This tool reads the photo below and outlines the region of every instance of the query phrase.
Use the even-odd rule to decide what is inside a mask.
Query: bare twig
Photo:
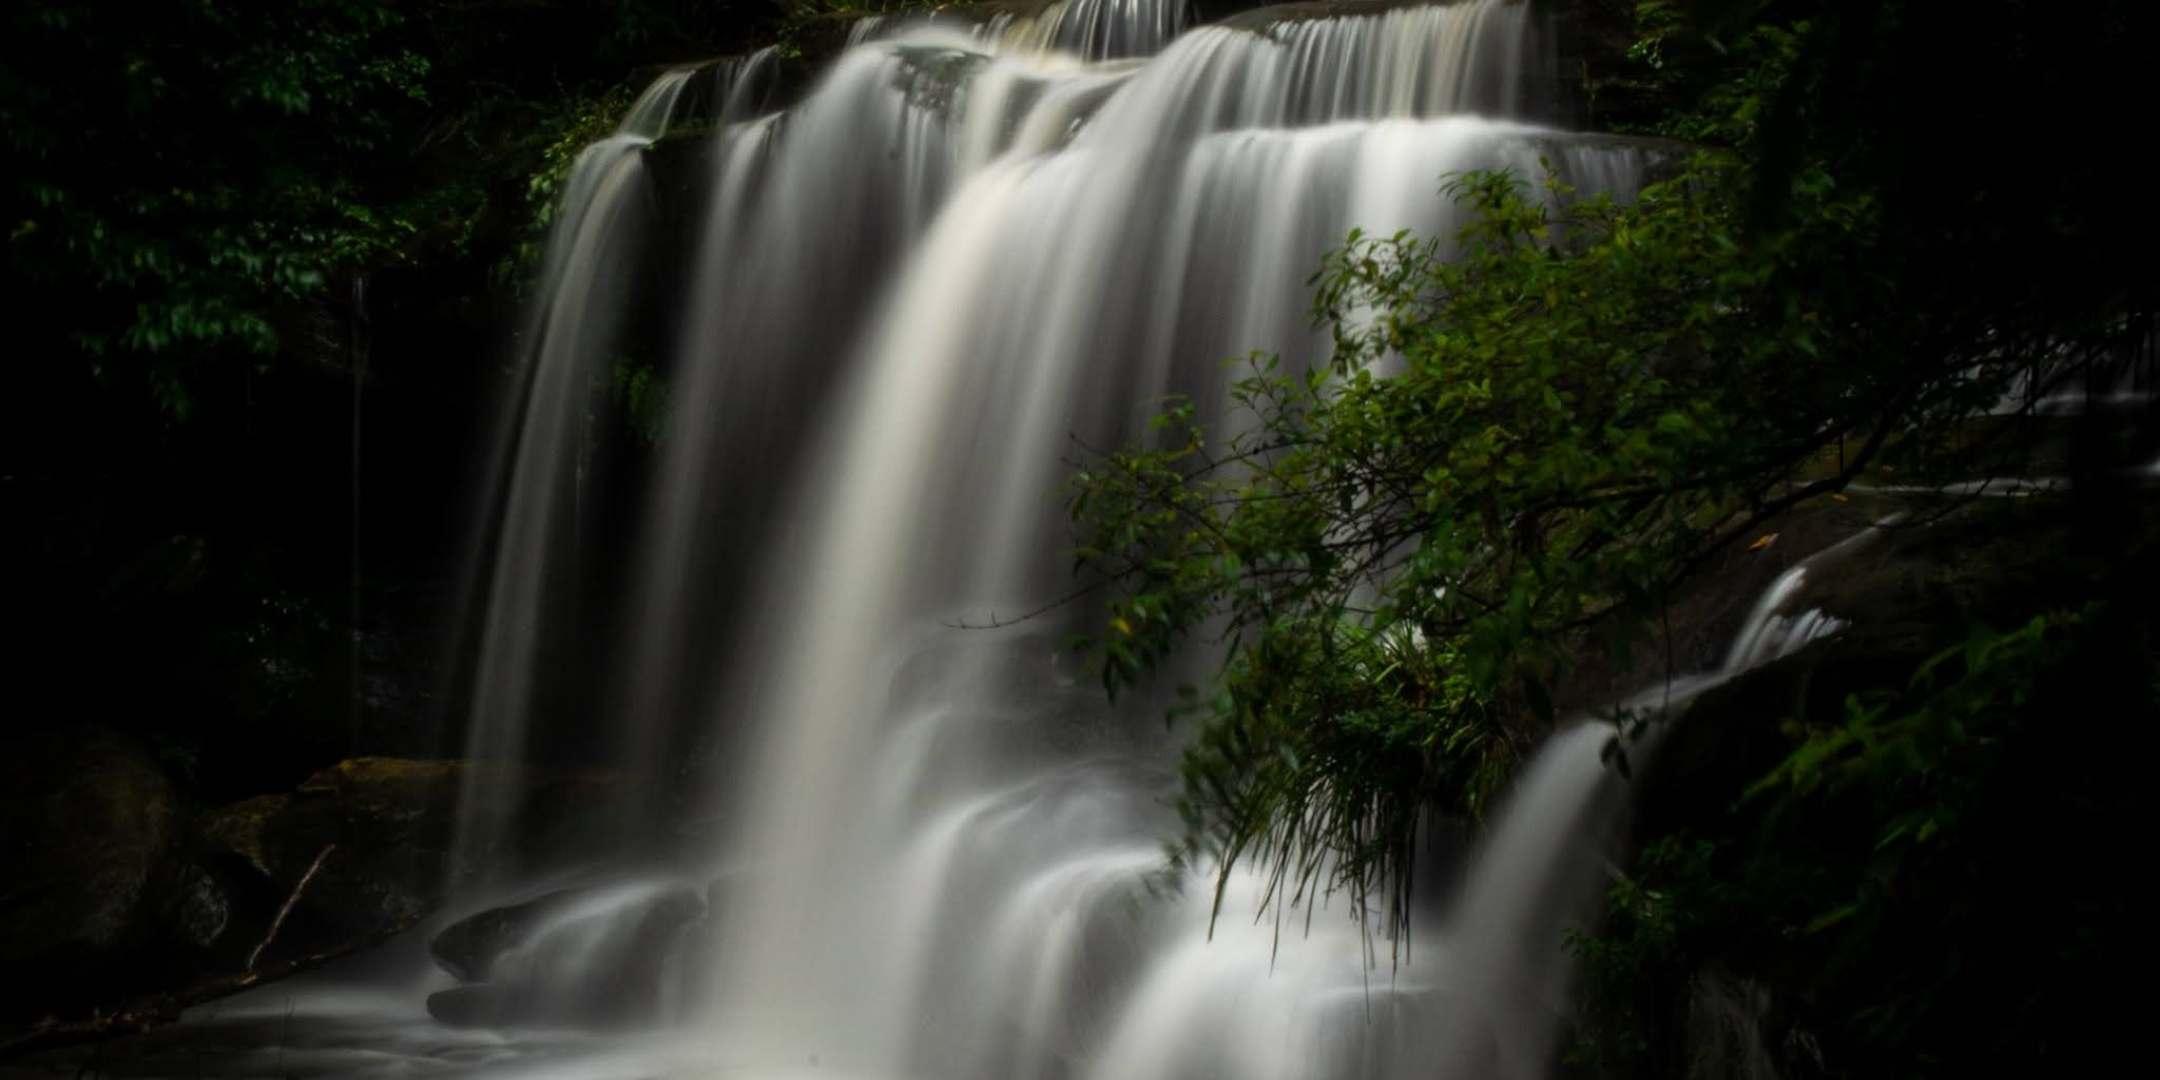
[[[325,846],[317,855],[276,914],[264,938],[248,956],[243,970],[253,972],[262,953],[273,941],[287,918],[306,888],[319,871],[328,855],[335,849],[336,844],[332,843]]]
[[[1083,586],[1016,616],[1001,619],[993,611],[988,622],[975,622],[965,619],[943,621],[944,625],[951,629],[977,630],[1000,629],[1028,621],[1068,605],[1096,591],[1109,583],[1109,578]]]

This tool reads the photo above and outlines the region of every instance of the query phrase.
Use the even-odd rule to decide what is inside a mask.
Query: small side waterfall
[[[522,424],[512,432],[495,556],[485,603],[468,757],[488,761],[514,760],[524,756],[523,738],[544,663],[543,629],[566,590],[562,577],[575,571],[566,556],[576,514],[581,427],[590,382],[612,350],[627,305],[626,282],[642,241],[651,202],[643,149],[662,133],[694,73],[683,69],[662,75],[637,99],[614,135],[584,150],[569,171],[541,271],[540,298],[521,338],[527,355],[517,399]],[[507,808],[496,784],[475,783],[463,793],[460,820],[461,861],[473,863],[496,848]]]
[[[963,27],[868,21],[806,97],[765,114],[761,61],[666,74],[572,174],[548,257],[488,605],[472,753],[511,759],[527,746],[548,673],[587,664],[600,688],[580,720],[608,733],[613,762],[651,780],[655,806],[622,826],[627,837],[683,816],[660,805],[687,799],[716,835],[673,860],[690,894],[713,899],[656,1009],[687,1022],[670,1053],[723,1069],[978,1077],[1542,1075],[1564,978],[1557,932],[1581,907],[1566,883],[1602,848],[1612,794],[1588,726],[1563,733],[1525,777],[1451,914],[1423,916],[1419,952],[1395,970],[1372,967],[1371,919],[1337,899],[1311,920],[1250,922],[1259,883],[1235,875],[1213,940],[1206,884],[1159,879],[1177,747],[1146,694],[1112,709],[1062,646],[1069,614],[976,632],[955,623],[1034,609],[1064,591],[1065,530],[1058,493],[1069,448],[1128,438],[1163,394],[1185,393],[1219,416],[1227,358],[1259,348],[1311,363],[1327,344],[1309,321],[1308,275],[1351,228],[1451,236],[1460,220],[1438,189],[1449,172],[1502,167],[1628,198],[1651,152],[1615,139],[1579,139],[1536,123],[1547,36],[1531,4],[1486,0],[1320,18],[1289,10],[1191,30],[1177,0],[1066,0]],[[574,566],[582,415],[619,335],[656,195],[687,188],[694,197],[687,268],[665,322],[669,411],[611,622],[582,624],[584,652],[546,649],[568,618],[560,576]],[[543,981],[578,980],[577,957],[608,939],[604,903],[563,915],[520,969]],[[474,855],[498,843],[499,793],[469,792],[464,845]]]
[[[1566,1013],[1569,971],[1562,932],[1591,914],[1628,815],[1625,783],[1607,761],[1607,750],[1621,734],[1614,722],[1583,722],[1556,733],[1517,779],[1451,912],[1445,932],[1449,978],[1461,999],[1446,1023],[1484,1034],[1484,1048],[1441,1072],[1446,1078],[1535,1077],[1546,1074],[1560,1017]],[[1843,628],[1840,621],[1815,608],[1799,606],[1810,574],[1820,572],[1873,540],[1879,531],[1872,527],[1797,563],[1766,586],[1735,633],[1720,667],[1706,672],[1669,673],[1618,704],[1631,718],[1668,713],[1696,696],[1763,664],[1783,658]],[[1653,754],[1664,729],[1652,723],[1626,749],[1637,760]],[[1465,1034],[1457,1040],[1478,1043],[1478,1034]]]

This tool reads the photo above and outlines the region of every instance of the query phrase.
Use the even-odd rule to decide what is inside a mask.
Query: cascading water
[[[591,398],[623,337],[654,229],[657,199],[645,150],[680,124],[731,126],[762,107],[773,86],[775,51],[766,49],[740,58],[664,72],[637,98],[612,135],[581,152],[565,179],[540,272],[538,299],[518,341],[524,360],[513,396],[518,422],[507,431],[498,466],[500,516],[493,524],[495,551],[485,588],[468,757],[483,762],[514,761],[530,755],[527,739],[539,702],[550,690],[549,668],[560,665],[565,622],[574,622],[569,581],[582,572],[577,551],[586,476]],[[514,810],[504,773],[489,773],[467,785],[460,799],[458,863],[463,867],[501,861],[502,835]]]
[[[1055,0],[1032,11],[998,11],[981,25],[980,36],[1010,48],[1054,50],[1093,59],[1151,55],[1161,50],[1186,24],[1185,3],[1160,0]]]
[[[846,43],[851,47],[890,37],[933,20],[957,24],[978,40],[1008,49],[1053,50],[1093,61],[1151,55],[1161,50],[1188,22],[1187,5],[1180,0],[1014,0],[1008,3],[942,11],[926,18],[873,15],[858,19],[850,28]]]
[[[621,291],[648,209],[643,148],[661,133],[693,74],[686,70],[667,72],[640,96],[613,136],[583,151],[569,173],[542,272],[541,298],[523,335],[529,351],[518,396],[522,425],[513,431],[509,468],[503,480],[502,517],[483,619],[483,648],[476,677],[471,758],[487,761],[514,760],[524,755],[522,739],[542,661],[542,626],[550,599],[560,594],[566,523],[575,516],[579,426],[586,384],[615,341],[625,300]],[[478,782],[465,790],[460,814],[461,860],[476,862],[493,850],[505,811],[502,791]]]
[[[1307,276],[1351,228],[1451,236],[1457,212],[1438,192],[1446,173],[1501,166],[1627,197],[1643,174],[1644,150],[1535,127],[1544,27],[1528,3],[1489,0],[1326,18],[1257,14],[1172,37],[1187,19],[1177,2],[1069,0],[968,28],[867,24],[806,98],[780,114],[717,105],[693,157],[697,237],[672,338],[671,407],[628,581],[595,721],[619,733],[616,759],[669,791],[673,764],[703,749],[691,794],[723,829],[703,857],[677,856],[681,878],[698,883],[731,866],[675,980],[680,1060],[763,1075],[812,1065],[876,1075],[1105,1077],[1392,1075],[1537,1076],[1546,1069],[1561,977],[1556,948],[1612,797],[1590,727],[1563,734],[1526,776],[1451,914],[1422,916],[1418,951],[1393,970],[1372,968],[1368,918],[1339,899],[1306,929],[1250,922],[1259,885],[1236,875],[1212,941],[1207,885],[1157,880],[1176,747],[1145,698],[1112,711],[1059,646],[1071,623],[1055,614],[988,631],[953,624],[1035,609],[1064,590],[1060,481],[1071,444],[1114,445],[1168,392],[1220,408],[1224,358],[1260,349],[1309,363],[1327,344],[1308,320]],[[576,509],[584,396],[617,335],[664,137],[693,72],[666,75],[573,174],[549,257],[487,611],[473,754],[515,758],[525,745]],[[530,977],[573,981],[593,931],[588,911]],[[465,850],[495,845],[490,792],[470,797]],[[746,75],[720,73],[714,101],[748,100]]]

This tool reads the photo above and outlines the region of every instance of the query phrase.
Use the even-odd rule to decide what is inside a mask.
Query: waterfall
[[[472,754],[513,759],[529,744],[547,674],[564,663],[600,666],[588,723],[608,732],[611,760],[650,778],[656,806],[623,829],[652,831],[686,799],[708,834],[674,861],[698,892],[725,865],[706,924],[683,939],[694,989],[671,998],[693,1060],[725,1068],[976,1077],[1541,1075],[1549,1064],[1558,935],[1578,905],[1553,883],[1599,851],[1611,793],[1588,727],[1566,731],[1526,774],[1453,911],[1422,914],[1420,949],[1396,968],[1372,965],[1375,921],[1345,902],[1256,921],[1259,882],[1234,874],[1214,937],[1208,884],[1161,877],[1177,746],[1148,693],[1112,708],[1062,645],[1075,617],[1056,612],[986,631],[957,626],[1036,609],[1064,591],[1066,537],[1058,491],[1074,446],[1112,446],[1139,431],[1153,401],[1181,392],[1221,415],[1226,358],[1264,349],[1299,364],[1324,359],[1328,338],[1310,324],[1309,274],[1351,228],[1450,237],[1461,222],[1438,189],[1448,173],[1500,166],[1627,198],[1640,182],[1648,152],[1616,140],[1578,139],[1538,123],[1547,34],[1529,3],[1489,0],[1322,17],[1288,9],[1191,29],[1177,0],[1065,0],[964,25],[867,20],[801,101],[767,114],[756,62],[716,70],[712,90],[671,71],[572,172],[545,263],[484,626]],[[679,237],[686,252],[667,317],[669,411],[611,621],[563,628],[562,575],[576,564],[581,418],[640,278],[639,247]],[[463,850],[499,847],[500,792],[469,792]],[[687,168],[695,209],[658,228],[651,209]],[[575,980],[568,944],[532,970]],[[679,122],[694,93],[713,100],[699,126]],[[582,913],[564,941],[599,940]],[[584,635],[580,650],[548,651],[563,633]]]
[[[958,25],[982,43],[1007,50],[1050,50],[1092,60],[1150,56],[1160,51],[1190,20],[1184,0],[1020,0],[938,11],[927,17],[914,18],[868,15],[854,22],[846,38],[850,48],[935,21]]]
[[[1180,0],[1054,0],[1033,11],[1003,11],[995,13],[981,26],[980,35],[1007,48],[1056,50],[1094,59],[1152,55],[1160,50],[1187,22],[1186,5]]]
[[[520,759],[536,692],[542,688],[543,626],[550,604],[561,598],[575,507],[579,435],[588,384],[614,345],[625,303],[623,288],[651,207],[642,148],[663,132],[693,73],[681,69],[663,74],[636,101],[614,135],[582,151],[567,176],[541,272],[540,298],[521,338],[526,351],[516,408],[523,418],[512,434],[495,555],[485,599],[468,756],[478,761]],[[474,782],[460,796],[460,862],[477,863],[497,848],[508,808],[500,785]]]

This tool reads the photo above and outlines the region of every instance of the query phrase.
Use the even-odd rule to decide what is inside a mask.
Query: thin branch
[[[321,868],[325,860],[338,845],[330,843],[321,850],[301,877],[276,914],[263,939],[250,953],[244,965],[244,971],[253,972],[261,955],[275,939],[287,918],[304,892]]]
[[[1009,619],[999,619],[993,611],[989,622],[976,623],[963,619],[955,621],[943,621],[943,625],[953,629],[968,630],[986,630],[1006,628],[1031,620],[1068,605],[1136,571],[1138,567],[1131,567],[1117,575],[1099,579]]]

